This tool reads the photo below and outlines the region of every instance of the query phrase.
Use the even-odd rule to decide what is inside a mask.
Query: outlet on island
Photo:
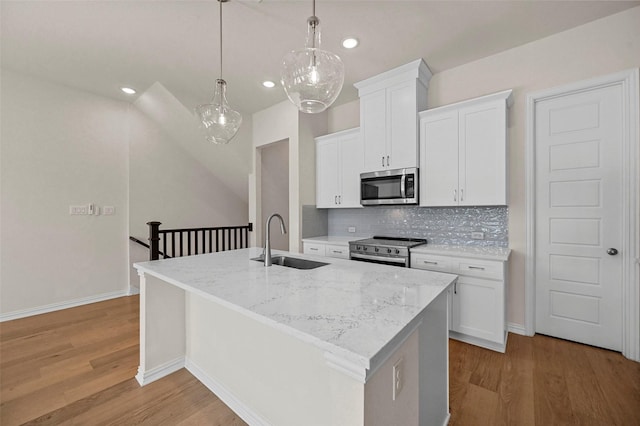
[[[484,232],[472,232],[471,234],[471,238],[477,240],[484,240]]]
[[[348,232],[351,233],[355,233],[356,231],[356,227],[352,226],[348,227]]]

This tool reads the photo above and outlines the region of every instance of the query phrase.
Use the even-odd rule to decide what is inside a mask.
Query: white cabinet
[[[364,152],[364,172],[413,167],[418,167],[418,111],[427,108],[427,86],[432,73],[421,59],[355,84],[360,96],[360,126]]]
[[[507,205],[507,109],[511,102],[511,90],[510,90],[455,104],[420,112],[420,206],[452,206]]]
[[[362,142],[359,135],[359,128],[348,130],[316,138],[316,204],[318,208],[348,208],[361,207],[359,189],[360,180],[359,176],[362,171]]]
[[[348,242],[341,243],[317,242],[303,241],[303,253],[308,254],[329,257],[349,259],[349,249]]]
[[[412,252],[411,263],[412,268],[457,274],[459,278],[450,293],[450,337],[473,344],[501,352],[505,352],[507,335],[506,326],[506,278],[507,266],[506,262],[490,260],[463,258],[417,253]]]

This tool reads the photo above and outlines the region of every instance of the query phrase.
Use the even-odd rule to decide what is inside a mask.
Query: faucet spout
[[[266,226],[265,224],[266,230],[265,238],[264,255],[264,263],[265,267],[271,266],[272,264],[271,248],[270,237],[270,226],[271,220],[275,217],[279,218],[281,233],[286,235],[286,227],[283,218],[277,213],[275,213],[270,215],[266,221]]]

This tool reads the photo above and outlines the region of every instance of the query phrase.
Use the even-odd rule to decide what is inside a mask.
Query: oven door
[[[372,263],[383,264],[387,265],[405,267],[409,267],[408,258],[398,257],[399,258],[376,256],[350,252],[350,259],[353,260]]]
[[[361,202],[362,206],[371,205],[418,204],[418,168],[408,168],[404,169],[388,170],[361,174],[361,189],[360,187]]]

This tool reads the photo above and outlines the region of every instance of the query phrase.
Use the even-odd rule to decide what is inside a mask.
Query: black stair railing
[[[253,231],[253,224],[238,226],[209,227],[195,228],[173,229],[160,229],[161,222],[154,221],[146,223],[149,227],[149,245],[131,236],[131,240],[149,248],[150,260],[157,260],[161,258],[170,258],[231,250],[249,247],[248,233]]]

